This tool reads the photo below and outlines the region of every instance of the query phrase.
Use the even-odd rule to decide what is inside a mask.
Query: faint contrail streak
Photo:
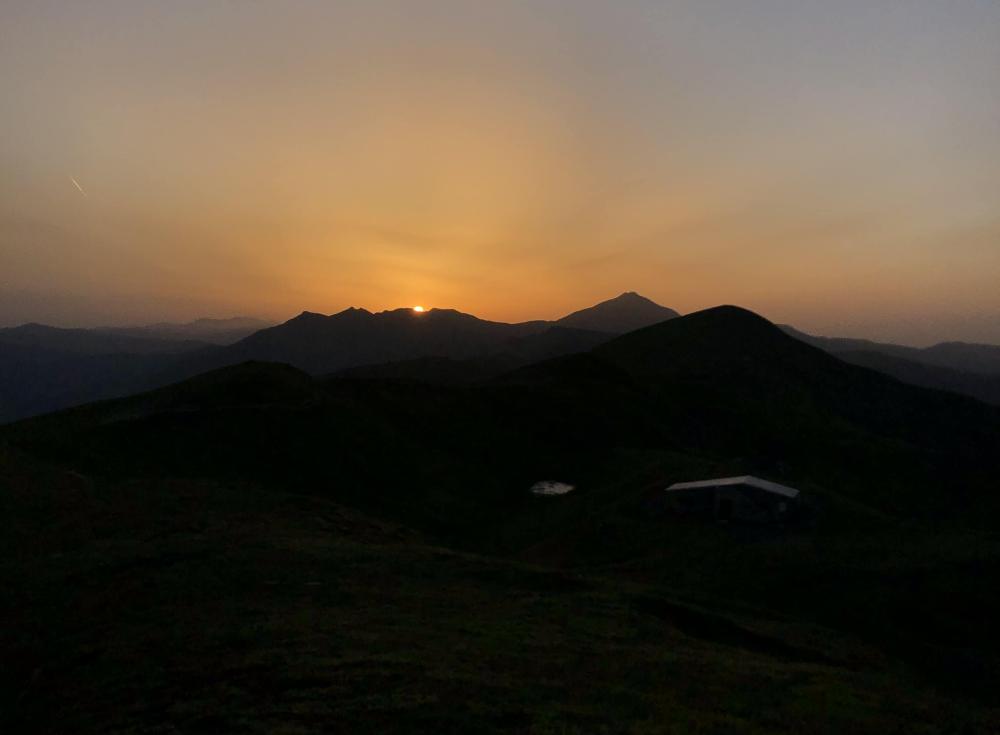
[[[87,195],[86,191],[83,188],[77,181],[74,177],[70,176],[70,179],[77,189],[86,197]]]

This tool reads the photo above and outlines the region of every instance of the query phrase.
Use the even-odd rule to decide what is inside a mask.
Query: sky
[[[242,315],[284,319],[305,310],[332,313],[352,305],[377,310],[415,304],[455,308],[497,320],[553,318],[631,289],[684,313],[730,302],[809,331],[926,344],[947,339],[1000,343],[1000,3],[995,0],[653,0],[442,2],[203,0],[3,0],[0,20],[0,327],[34,320],[68,327]]]

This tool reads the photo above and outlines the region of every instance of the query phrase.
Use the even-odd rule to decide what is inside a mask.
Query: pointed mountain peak
[[[629,291],[594,306],[570,314],[555,322],[560,326],[619,334],[625,333],[680,316],[675,310],[661,306],[633,291]]]
[[[373,315],[373,313],[365,308],[352,306],[344,310],[333,315],[334,317],[349,316],[361,317]]]
[[[328,316],[320,313],[308,311],[302,311],[301,313],[278,326],[286,326],[284,325],[298,326],[312,324],[328,319]]]
[[[307,311],[303,311],[298,315],[285,323],[314,323],[338,318],[357,316],[372,315],[366,309],[354,307],[348,307],[348,308],[334,314],[328,315],[316,312]]]

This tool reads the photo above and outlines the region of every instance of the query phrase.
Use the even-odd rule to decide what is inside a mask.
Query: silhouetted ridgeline
[[[803,333],[791,327],[782,326],[786,333],[835,355],[845,361],[877,370],[914,385],[961,393],[995,405],[1000,405],[1000,346],[962,343],[943,343],[925,348],[918,348],[856,339],[817,337]]]
[[[261,329],[273,326],[273,323],[260,319],[245,317],[234,317],[226,319],[214,319],[204,318],[185,323],[163,323],[134,327],[105,327],[94,331],[106,334],[176,340],[196,340],[212,344],[225,345],[234,343]]]
[[[563,327],[618,334],[626,333],[644,327],[678,317],[678,312],[660,305],[634,292],[626,292],[616,298],[570,314],[560,319],[556,323]]]
[[[251,360],[285,362],[317,375],[360,366],[428,358],[483,361],[508,368],[555,355],[585,350],[607,338],[610,324],[626,329],[677,315],[634,294],[625,294],[586,310],[586,319],[598,324],[603,331],[582,329],[556,322],[540,321],[512,324],[487,321],[449,309],[435,309],[419,314],[408,308],[376,313],[354,308],[329,316],[306,312],[280,325],[257,330],[232,344],[216,345],[257,324],[254,320],[199,320],[186,325],[164,324],[132,329],[64,330],[32,325],[0,331],[0,421],[8,421],[89,401],[123,395],[163,385],[212,369]],[[565,319],[575,322],[579,315],[571,315]]]
[[[539,321],[511,324],[487,321],[449,309],[433,309],[419,314],[408,308],[376,313],[354,308],[329,316],[306,312],[280,325],[261,329],[225,345],[257,324],[254,320],[199,320],[186,325],[154,325],[137,329],[65,330],[36,325],[0,330],[0,421],[9,421],[90,401],[119,396],[164,385],[213,369],[252,360],[287,363],[317,376],[345,371],[356,377],[388,377],[437,383],[472,382],[497,376],[512,369],[557,356],[585,352],[613,337],[675,318],[677,313],[631,292],[551,322]],[[876,369],[911,384],[961,393],[1000,405],[1000,348],[980,345],[945,344],[923,350],[856,340],[815,338],[785,327],[787,332],[846,361]]]

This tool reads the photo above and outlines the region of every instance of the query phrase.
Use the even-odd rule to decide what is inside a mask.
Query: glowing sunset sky
[[[553,317],[631,289],[683,312],[732,302],[808,330],[922,343],[944,339],[1000,342],[1000,4],[992,0],[748,0],[515,2],[350,2],[6,0],[0,8],[0,326],[29,321],[81,325],[247,314],[285,318],[304,309],[329,313],[347,307],[448,306],[499,320]]]

